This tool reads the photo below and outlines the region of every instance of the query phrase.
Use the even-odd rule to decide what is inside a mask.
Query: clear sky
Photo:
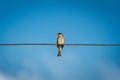
[[[118,0],[48,0],[0,0],[0,43],[56,43],[57,35],[58,32],[63,32],[65,39],[65,43],[116,43],[120,43],[120,1]],[[120,80],[120,47],[91,47],[65,46],[62,52],[64,56],[60,57],[56,57],[58,52],[56,46],[0,46],[0,80]]]

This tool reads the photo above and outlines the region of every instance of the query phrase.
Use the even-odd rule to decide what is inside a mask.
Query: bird
[[[58,53],[57,55],[58,57],[62,56],[62,52],[61,52],[64,46],[64,37],[63,33],[60,32],[56,35],[58,35],[57,39],[57,43]]]

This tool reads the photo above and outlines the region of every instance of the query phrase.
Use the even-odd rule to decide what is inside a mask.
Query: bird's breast
[[[64,38],[58,38],[58,44],[64,44]]]

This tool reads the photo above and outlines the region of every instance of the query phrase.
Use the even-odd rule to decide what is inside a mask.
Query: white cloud
[[[10,76],[8,76],[2,73],[0,73],[0,80],[16,80],[16,79]]]
[[[107,63],[105,64],[103,64],[99,65],[99,72],[103,75],[103,79],[106,80],[120,80],[120,69],[117,65],[110,63],[109,64]]]
[[[0,73],[0,80],[45,80],[38,75],[31,75],[27,72],[20,72],[16,75],[18,76],[10,76],[3,73]]]

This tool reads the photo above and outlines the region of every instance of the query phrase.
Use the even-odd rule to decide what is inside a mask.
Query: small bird
[[[59,32],[57,35],[58,35],[57,42],[58,54],[57,56],[62,56],[62,53],[61,52],[64,46],[64,35],[63,34]]]

